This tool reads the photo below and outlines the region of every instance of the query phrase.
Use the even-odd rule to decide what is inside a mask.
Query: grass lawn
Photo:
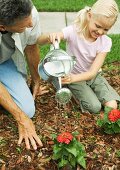
[[[62,11],[60,12],[65,11],[78,11],[84,7],[87,6],[92,6],[93,3],[97,1],[95,0],[32,0],[34,4],[38,10],[39,11]],[[120,10],[120,0],[116,0],[116,1],[118,5]]]
[[[119,49],[120,45],[120,34],[118,35],[117,35],[113,34],[115,35],[110,35],[110,36],[112,39],[112,47],[111,51],[108,55],[106,59],[107,64],[109,62],[115,61],[119,61],[120,63],[120,47]]]
[[[110,63],[114,61],[120,61],[120,47],[119,49],[120,43],[120,35],[110,35],[110,36],[112,39],[113,44],[112,47],[110,54],[109,52],[106,58],[105,62]],[[45,57],[45,56],[49,50],[50,45],[49,47],[49,45],[45,45],[39,48],[41,48],[40,52],[41,54],[41,59]],[[60,48],[64,50],[65,50],[65,42],[61,42],[60,44]]]

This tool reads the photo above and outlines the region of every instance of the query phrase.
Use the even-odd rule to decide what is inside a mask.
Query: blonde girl
[[[112,27],[116,20],[118,15],[118,6],[114,0],[99,0],[91,7],[86,7],[78,12],[77,16],[73,24],[63,29],[62,32],[53,33],[48,36],[41,37],[41,42],[45,43],[49,41],[54,44],[56,39],[60,41],[65,38],[67,44],[66,49],[68,54],[76,57],[76,63],[70,75],[68,75],[62,79],[62,84],[66,84],[72,92],[75,97],[79,102],[81,108],[83,112],[88,111],[92,113],[98,113],[101,109],[102,106],[107,106],[111,107],[115,109],[117,108],[117,102],[120,101],[120,97],[115,90],[111,87],[103,76],[100,70],[106,57],[108,52],[110,52],[112,44],[111,38],[106,35],[109,29]]]

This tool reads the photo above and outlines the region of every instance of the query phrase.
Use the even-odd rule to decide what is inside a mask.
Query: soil
[[[59,133],[65,131],[71,132],[78,131],[79,133],[79,138],[80,142],[84,144],[87,155],[86,158],[87,166],[86,170],[120,170],[120,134],[115,134],[111,135],[105,134],[101,128],[96,125],[97,116],[93,114],[85,113],[83,114],[77,104],[73,100],[63,108],[63,107],[59,108],[55,100],[55,89],[49,84],[47,84],[51,92],[40,97],[37,97],[36,102],[36,114],[32,119],[35,125],[37,133],[43,142],[44,146],[36,151],[32,150],[26,150],[23,142],[21,146],[17,146],[18,138],[18,131],[16,122],[11,115],[7,113],[3,114],[1,109],[0,114],[0,166],[1,170],[58,170],[57,164],[58,163],[52,160],[52,151],[53,145],[52,134]],[[120,62],[115,62],[111,64],[104,65],[103,69],[104,71],[104,75],[108,81],[120,95]],[[82,167],[78,167],[79,170],[82,170]],[[43,85],[47,83],[42,81]]]

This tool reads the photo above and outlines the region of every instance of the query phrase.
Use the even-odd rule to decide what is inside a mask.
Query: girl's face
[[[107,34],[108,30],[110,29],[113,24],[113,22],[111,22],[111,18],[108,18],[104,16],[92,14],[90,12],[88,15],[88,26],[89,38],[91,38],[95,40],[99,37],[105,34]]]

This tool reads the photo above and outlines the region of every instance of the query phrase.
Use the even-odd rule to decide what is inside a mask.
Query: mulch
[[[13,118],[10,114],[3,114],[1,109],[0,112],[0,129],[0,166],[1,170],[58,170],[57,162],[52,160],[52,155],[53,145],[52,134],[56,134],[65,131],[71,132],[78,131],[79,133],[79,138],[80,142],[84,144],[87,155],[86,158],[87,170],[120,170],[120,134],[115,134],[111,135],[105,134],[101,128],[97,126],[96,122],[98,117],[96,115],[87,113],[82,114],[80,109],[76,103],[72,101],[64,107],[59,107],[55,100],[55,90],[51,84],[47,84],[43,80],[41,84],[49,86],[50,92],[40,97],[37,97],[36,102],[36,114],[32,119],[35,125],[37,133],[43,142],[44,146],[36,151],[32,149],[27,151],[23,142],[21,146],[17,146],[18,136],[17,124]],[[115,62],[111,64],[104,65],[103,69],[104,71],[104,75],[108,81],[120,95],[120,62]],[[77,168],[82,170],[82,167]]]

